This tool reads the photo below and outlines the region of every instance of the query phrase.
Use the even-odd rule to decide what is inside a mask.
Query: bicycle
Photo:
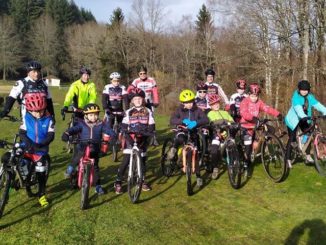
[[[82,110],[78,109],[77,109],[73,107],[72,110],[64,111],[62,110],[61,112],[62,120],[65,121],[65,114],[67,113],[71,114],[71,117],[67,125],[68,125],[68,129],[74,126],[76,123],[78,119],[78,118],[76,115],[76,113],[82,113]],[[69,139],[66,144],[65,148],[67,152],[68,153],[72,153],[75,151],[76,141],[78,140],[78,136],[69,136]]]
[[[326,135],[322,131],[317,121],[321,119],[325,119],[325,116],[319,116],[311,118],[312,122],[309,128],[300,133],[300,132],[297,133],[296,142],[292,143],[293,145],[293,149],[291,153],[291,167],[293,162],[299,157],[304,159],[306,155],[306,152],[312,143],[313,149],[313,158],[315,167],[318,173],[322,176],[326,176]],[[303,144],[302,142],[302,138],[306,135],[308,135],[308,137]]]
[[[121,147],[121,141],[119,136],[120,132],[120,126],[118,122],[118,116],[124,115],[122,114],[125,112],[112,112],[112,113],[114,117],[113,131],[116,133],[117,137],[117,139],[113,141],[111,145],[112,149],[112,160],[115,162],[119,161],[118,160],[118,153]],[[107,120],[110,120],[109,116],[108,115]]]
[[[5,206],[8,202],[9,198],[9,190],[12,186],[15,190],[19,190],[21,188],[25,188],[28,196],[30,197],[34,197],[38,195],[40,188],[39,184],[37,180],[36,172],[41,168],[45,168],[46,175],[46,179],[48,178],[50,166],[51,161],[49,155],[38,155],[29,153],[25,151],[25,147],[23,143],[18,143],[19,134],[15,134],[13,144],[5,140],[1,140],[0,148],[9,149],[4,154],[1,159],[0,170],[0,218],[3,214]],[[45,157],[45,167],[39,165],[38,163],[42,157]]]
[[[267,123],[270,122],[277,121],[277,119],[259,119],[257,123],[254,128],[255,135],[258,131],[262,133],[257,137],[258,141],[257,146],[253,150],[251,157],[253,163],[255,157],[260,156],[263,164],[264,169],[267,175],[270,179],[276,183],[282,182],[288,174],[288,167],[286,163],[285,165],[284,159],[285,153],[285,149],[279,137],[275,135],[275,128]]]

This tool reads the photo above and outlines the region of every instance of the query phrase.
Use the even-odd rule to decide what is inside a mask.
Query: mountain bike
[[[28,196],[33,197],[37,196],[40,190],[40,187],[37,178],[36,171],[45,171],[46,175],[46,179],[48,178],[50,166],[50,159],[49,155],[41,155],[33,154],[26,152],[25,145],[18,142],[19,135],[15,133],[13,144],[5,140],[0,141],[0,147],[3,148],[8,149],[8,151],[4,153],[1,159],[0,170],[0,218],[3,214],[4,209],[9,199],[9,190],[11,187],[18,191],[21,188],[25,188]],[[45,166],[39,166],[38,162],[40,161],[42,157],[45,157]]]
[[[112,113],[114,117],[113,131],[116,133],[117,137],[117,139],[111,142],[113,143],[111,144],[112,150],[112,158],[114,162],[117,162],[118,160],[118,153],[121,147],[121,143],[119,135],[120,133],[120,126],[118,122],[118,116],[120,116],[125,112],[112,112]],[[109,116],[108,119],[109,121]]]
[[[76,113],[82,113],[82,110],[74,108],[73,109],[66,111],[61,111],[62,120],[65,121],[65,115],[66,113],[71,114],[71,117],[67,125],[69,127],[67,127],[68,129],[74,126],[76,123],[78,119],[78,118],[76,115]],[[65,149],[67,152],[68,153],[73,153],[75,149],[76,145],[76,141],[78,140],[78,135],[72,135],[74,136],[69,136],[69,139],[66,144]]]
[[[310,149],[310,153],[313,152],[313,158],[315,167],[319,174],[326,177],[326,135],[322,131],[318,123],[318,120],[325,119],[325,116],[319,116],[311,118],[312,122],[309,128],[301,132],[298,129],[296,140],[297,141],[292,143],[293,148],[291,154],[291,159],[290,159],[292,163],[300,157],[305,160],[306,152]],[[303,142],[303,137],[306,137],[305,142]]]

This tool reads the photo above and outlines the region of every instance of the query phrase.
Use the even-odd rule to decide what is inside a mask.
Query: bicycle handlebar
[[[16,122],[21,120],[16,117],[11,115],[5,115],[4,117],[0,119],[0,120],[5,119],[6,119],[11,122]]]

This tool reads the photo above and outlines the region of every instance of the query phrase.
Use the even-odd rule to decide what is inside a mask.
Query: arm
[[[48,98],[47,101],[47,108],[48,112],[53,116],[54,119],[55,116],[53,104],[53,102],[51,98]]]
[[[230,103],[227,96],[226,95],[221,86],[219,86],[218,90],[218,94],[223,100],[225,104],[229,104]]]
[[[108,110],[109,108],[108,102],[109,100],[109,94],[105,93],[102,93],[102,106],[104,110]]]
[[[79,122],[78,124],[66,130],[65,133],[69,135],[74,135],[79,133],[82,131],[82,127]]]
[[[158,88],[154,79],[154,84],[153,84],[154,86],[152,90],[153,100],[153,104],[158,105],[159,103],[159,97]]]
[[[324,115],[326,115],[326,107],[322,104],[311,94],[310,94],[309,98],[311,101],[311,103],[312,107],[313,107],[318,111],[322,113]]]
[[[260,99],[260,103],[259,101],[260,105],[259,110],[262,111],[263,111],[268,114],[272,116],[277,117],[280,113],[279,111],[267,105],[262,101]]]
[[[205,113],[202,110],[198,109],[198,116],[197,123],[197,127],[203,126],[209,124],[209,120]]]
[[[185,118],[181,118],[180,113],[178,108],[173,114],[170,119],[170,125],[175,125],[173,126],[180,125],[182,124],[182,120]]]
[[[66,95],[64,102],[64,106],[69,107],[71,104],[76,93],[76,87],[75,83],[77,82],[74,82],[70,87]]]
[[[55,135],[55,131],[53,121],[52,119],[49,124],[48,132],[46,138],[41,141],[38,145],[40,147],[46,146],[50,144],[54,139]]]
[[[89,97],[89,102],[87,103],[96,103],[97,93],[95,83],[91,82],[90,84]]]
[[[1,117],[3,117],[7,115],[10,111],[16,100],[21,93],[24,86],[24,83],[20,80],[15,83],[15,84],[12,88],[10,92],[8,97],[6,99],[6,103],[5,103],[3,111],[1,113]]]

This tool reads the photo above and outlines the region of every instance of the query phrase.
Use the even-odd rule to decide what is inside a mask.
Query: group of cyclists
[[[106,153],[107,148],[103,147],[103,143],[119,141],[123,149],[123,159],[119,166],[114,187],[116,194],[121,194],[123,177],[129,163],[130,154],[134,139],[127,134],[131,132],[136,135],[139,146],[143,163],[143,177],[146,171],[147,149],[151,138],[153,145],[158,145],[155,129],[154,108],[159,107],[159,95],[156,81],[147,75],[147,68],[141,65],[138,71],[138,76],[127,88],[120,84],[121,76],[117,71],[110,74],[110,83],[105,86],[102,93],[102,108],[106,112],[102,121],[99,116],[100,106],[96,104],[97,94],[95,83],[90,80],[91,70],[83,66],[80,70],[80,79],[72,83],[66,95],[61,112],[63,114],[72,109],[75,119],[72,126],[65,131],[61,137],[63,141],[69,141],[73,135],[78,135],[77,145],[71,161],[68,166],[64,176],[69,177],[76,173],[76,167],[86,148],[86,140],[93,140],[92,156],[95,160],[95,190],[97,194],[105,194],[100,181],[98,164],[101,153]],[[284,122],[288,129],[289,139],[286,148],[286,160],[291,168],[290,158],[292,143],[296,138],[296,132],[299,127],[303,130],[309,126],[313,107],[326,116],[326,107],[317,100],[310,91],[310,83],[305,80],[299,81],[297,89],[293,93],[291,106],[285,118],[279,111],[265,104],[260,97],[261,89],[257,83],[247,84],[246,80],[240,79],[235,82],[236,92],[228,98],[219,84],[215,82],[215,71],[210,68],[205,71],[206,82],[198,82],[195,93],[192,89],[183,89],[179,95],[180,106],[176,110],[171,117],[170,122],[171,127],[182,125],[190,131],[195,143],[198,142],[198,128],[205,126],[210,130],[217,130],[221,124],[229,122],[239,122],[242,140],[245,147],[245,168],[250,168],[252,164],[250,156],[255,142],[254,128],[259,119],[260,112],[264,112]],[[41,64],[36,61],[30,61],[26,67],[27,75],[24,79],[17,81],[7,98],[4,108],[0,113],[1,118],[8,114],[17,99],[21,106],[22,125],[19,130],[20,138],[24,145],[26,151],[43,156],[48,156],[49,145],[54,139],[55,116],[53,106],[52,98],[45,81],[41,76]],[[211,173],[212,179],[216,179],[220,172],[222,159],[220,147],[226,132],[221,131],[217,134],[208,134],[204,140],[210,141],[208,152],[210,156],[206,170]],[[38,194],[39,202],[42,207],[49,205],[45,195],[46,175],[45,164],[40,164],[37,169],[37,178],[42,187]],[[173,145],[166,156],[171,159],[178,157],[178,148],[186,143],[187,139],[184,134],[176,133],[174,137]],[[142,187],[142,191],[150,191],[151,187],[144,177]],[[118,136],[112,129],[115,120],[119,122],[120,129]],[[195,173],[197,178],[197,185],[202,186],[203,182],[198,168]],[[311,160],[309,154],[307,154],[307,160]]]

